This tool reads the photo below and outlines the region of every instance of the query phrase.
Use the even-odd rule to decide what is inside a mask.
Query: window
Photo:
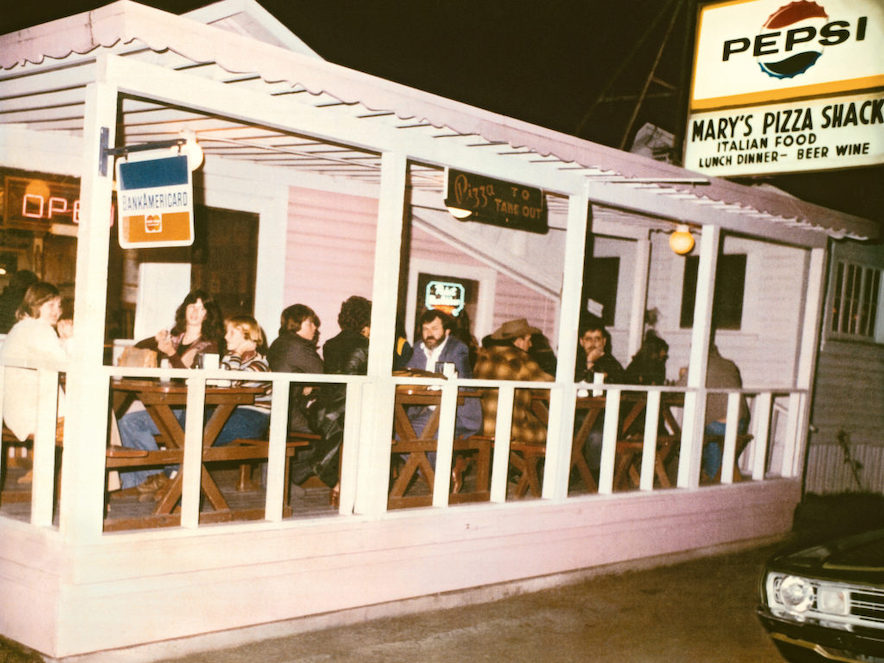
[[[847,261],[839,261],[835,264],[831,305],[831,317],[829,329],[832,335],[863,340],[874,340],[876,335],[877,312],[879,307],[881,270]]]
[[[747,254],[723,254],[718,257],[713,303],[712,324],[714,329],[740,329],[744,295]],[[697,279],[699,256],[688,256],[685,260],[685,265],[680,322],[680,328],[691,328],[693,324],[694,309],[696,297]]]
[[[620,260],[620,257],[593,257],[589,260],[586,272],[587,276],[584,283],[584,295],[583,310],[586,311],[586,302],[591,299],[602,305],[602,319],[605,326],[610,327],[614,325],[615,320]]]

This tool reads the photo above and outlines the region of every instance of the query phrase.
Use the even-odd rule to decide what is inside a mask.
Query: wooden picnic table
[[[394,405],[392,453],[405,455],[405,460],[391,486],[388,501],[388,509],[432,505],[432,495],[435,477],[435,471],[427,456],[428,452],[436,452],[440,411],[441,393],[440,389],[419,385],[399,385],[396,390]],[[449,503],[477,501],[487,501],[490,497],[491,438],[476,435],[453,440],[453,451],[455,455],[462,454],[474,457],[476,468],[476,488],[468,492],[449,494]],[[421,433],[417,435],[409,415],[409,408],[428,407],[433,409]],[[411,495],[406,494],[415,480],[422,480],[428,486],[429,494]],[[466,393],[460,389],[457,399],[457,404],[462,405],[465,398],[481,396],[478,392]]]
[[[256,396],[265,392],[263,387],[232,386],[228,387],[207,386],[205,390],[205,404],[213,408],[203,427],[201,481],[201,489],[214,511],[200,515],[200,522],[215,522],[233,519],[231,509],[206,467],[206,463],[229,461],[241,461],[267,458],[267,444],[250,444],[242,443],[216,447],[212,445],[237,406],[254,404]],[[183,382],[136,379],[121,379],[112,382],[114,409],[119,413],[126,403],[136,400],[141,402],[159,430],[161,439],[166,448],[148,452],[145,456],[116,463],[117,468],[180,464],[183,460],[185,432],[174,411],[186,406],[188,388]],[[179,472],[162,493],[151,518],[141,519],[136,523],[110,523],[112,530],[173,524],[181,518],[175,511],[182,494],[182,472]]]

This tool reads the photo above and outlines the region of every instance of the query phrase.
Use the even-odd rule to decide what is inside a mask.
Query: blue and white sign
[[[193,204],[191,172],[184,154],[166,157],[136,161],[118,161],[117,168],[118,193],[117,198],[120,219],[119,230],[119,240],[122,248],[188,246],[193,243]]]

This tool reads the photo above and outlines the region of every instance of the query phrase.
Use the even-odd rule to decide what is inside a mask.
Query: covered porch
[[[27,509],[12,513],[0,501],[0,603],[0,633],[56,658],[301,617],[779,535],[788,530],[799,495],[830,236],[875,237],[874,224],[769,191],[744,187],[610,149],[345,69],[319,59],[256,5],[221,2],[180,18],[123,0],[100,9],[0,38],[0,142],[5,170],[79,178],[73,354],[66,366],[26,365],[40,376],[39,421],[33,444],[33,482]],[[258,518],[206,521],[202,469],[208,465],[200,416],[189,416],[184,431],[180,509],[172,527],[111,531],[107,502],[108,425],[115,386],[122,379],[181,380],[187,412],[203,412],[222,371],[119,367],[107,358],[111,309],[123,310],[126,296],[109,288],[116,228],[111,226],[114,179],[101,143],[120,146],[172,139],[185,130],[194,132],[207,158],[195,178],[194,195],[204,207],[247,213],[257,220],[254,269],[253,313],[272,339],[282,308],[297,301],[313,306],[330,338],[340,302],[356,293],[373,301],[368,371],[364,377],[269,373],[273,400]],[[558,360],[554,383],[402,377],[391,374],[398,317],[412,335],[421,275],[447,274],[477,282],[473,335],[480,338],[511,318],[526,317],[549,338]],[[428,385],[441,395],[436,467],[452,467],[456,403],[466,390],[496,389],[499,402],[486,498],[454,505],[449,472],[439,470],[425,487],[429,507],[389,508],[396,392]],[[347,384],[340,507],[309,514],[289,507],[287,412],[290,389],[329,382]],[[625,365],[639,348],[651,308],[659,314],[653,328],[670,342],[669,381],[688,365],[687,387],[575,383],[576,335],[584,298],[585,263],[618,257],[611,332],[616,356]],[[706,369],[720,259],[745,255],[741,324],[716,334],[715,342],[743,371],[744,390],[730,390],[721,478],[701,482]],[[444,208],[448,168],[542,189],[551,230],[543,235],[455,220]],[[513,398],[517,388],[542,390],[548,417],[539,495],[519,499],[508,482]],[[595,491],[572,476],[575,412],[594,389],[603,400],[603,447]],[[677,224],[687,224],[698,239],[690,321],[683,324],[685,259],[668,251],[668,236]],[[622,417],[637,393],[644,401],[642,432],[633,441],[632,484],[618,483]],[[677,444],[659,475],[660,414],[669,399],[676,399]],[[161,274],[165,260],[122,252],[120,273]],[[738,452],[737,417],[740,395],[751,398],[751,442]],[[57,452],[55,392],[62,375],[67,399],[62,452]],[[152,285],[134,277],[124,284],[143,291]]]

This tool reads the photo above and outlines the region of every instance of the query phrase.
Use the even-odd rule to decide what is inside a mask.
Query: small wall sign
[[[462,220],[470,220],[543,234],[548,233],[547,214],[543,194],[540,189],[486,177],[449,168],[447,177],[448,193],[445,206],[469,213]]]
[[[461,283],[437,281],[431,281],[426,285],[425,296],[425,305],[427,309],[434,309],[441,310],[453,316],[457,316],[464,308],[466,302],[464,286]]]

